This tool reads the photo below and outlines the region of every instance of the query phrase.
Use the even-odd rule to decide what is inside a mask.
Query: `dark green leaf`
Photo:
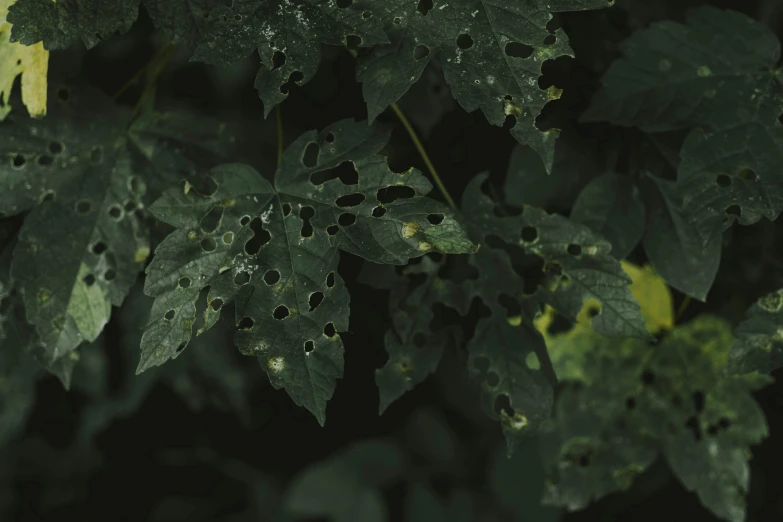
[[[490,123],[501,126],[509,115],[518,120],[511,133],[517,140],[532,147],[543,159],[547,172],[552,168],[556,130],[541,131],[534,123],[545,104],[561,95],[556,88],[541,90],[538,84],[543,62],[562,56],[573,56],[567,37],[561,29],[553,34],[545,27],[552,17],[550,13],[594,9],[610,6],[611,2],[604,0],[560,0],[543,5],[511,0],[433,0],[431,9],[425,13],[418,2],[401,0],[374,2],[364,1],[375,17],[381,20],[391,42],[377,45],[360,57],[357,78],[362,83],[370,121],[402,96],[419,78],[430,60],[438,58],[453,94],[465,110],[472,111],[480,108]]]
[[[206,28],[210,18],[210,12],[219,6],[227,4],[224,0],[143,0],[144,6],[152,19],[155,27],[162,29],[173,44],[182,44],[189,48],[193,49],[204,40],[206,34]]]
[[[402,264],[427,252],[465,253],[474,248],[445,205],[424,197],[432,187],[416,170],[399,174],[389,171],[385,159],[375,154],[386,142],[387,132],[367,131],[366,125],[345,120],[320,132],[307,132],[287,149],[272,186],[250,167],[229,164],[212,170],[213,193],[203,195],[191,184],[171,189],[150,208],[158,218],[178,227],[158,248],[147,273],[145,292],[156,298],[144,337],[139,372],[177,356],[189,342],[196,319],[196,302],[201,291],[209,286],[203,331],[212,326],[219,316],[220,307],[236,299],[237,346],[244,354],[257,355],[274,388],[285,388],[295,402],[308,408],[323,425],[325,408],[343,368],[341,332],[348,328],[349,297],[341,278],[336,273],[340,248],[376,263]],[[338,178],[339,169],[354,171],[358,184],[346,184]],[[438,224],[429,223],[428,216],[441,216]]]
[[[783,365],[783,290],[778,290],[762,297],[748,310],[748,316],[735,330],[736,339],[731,349],[729,367],[732,372],[741,374],[756,371],[766,374],[770,373]]]
[[[714,281],[720,263],[722,242],[720,237],[715,237],[704,249],[694,226],[683,217],[681,207],[681,200],[674,183],[665,180],[655,179],[658,190],[653,186],[649,186],[648,197],[647,227],[642,242],[651,264],[670,286],[694,298],[704,301]]]
[[[28,46],[43,40],[45,49],[64,49],[80,40],[89,48],[119,32],[126,32],[137,19],[140,0],[62,0],[56,3],[51,0],[18,0],[9,8],[8,21],[13,24],[12,39]]]
[[[628,256],[644,235],[645,221],[644,206],[638,188],[629,177],[608,173],[591,181],[581,192],[574,205],[570,215],[571,220],[585,225],[608,240],[612,245],[612,255],[618,259],[622,259]]]

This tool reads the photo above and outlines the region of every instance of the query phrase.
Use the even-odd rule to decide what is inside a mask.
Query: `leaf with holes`
[[[235,164],[218,167],[211,172],[211,191],[200,192],[190,183],[169,190],[150,208],[159,219],[178,227],[158,248],[146,274],[145,292],[156,298],[144,336],[139,372],[177,356],[190,340],[196,320],[196,303],[202,290],[209,288],[203,326],[197,328],[200,333],[214,325],[224,304],[236,300],[237,345],[244,354],[257,355],[274,388],[285,388],[295,402],[309,409],[323,425],[327,400],[331,397],[343,367],[341,332],[348,328],[349,296],[336,270],[341,249],[376,263],[402,264],[427,252],[467,253],[475,249],[450,211],[444,205],[424,197],[432,187],[418,171],[390,172],[385,159],[376,154],[388,140],[388,132],[376,129],[368,133],[366,125],[346,120],[317,133],[313,131],[302,135],[286,150],[272,185],[249,166]]]
[[[608,173],[590,181],[580,193],[571,211],[570,217],[572,221],[586,225],[612,243],[612,255],[618,259],[622,259],[629,255],[643,237],[645,226],[645,217],[644,206],[638,188],[629,177]]]
[[[392,285],[389,306],[392,316],[393,329],[387,331],[384,344],[389,357],[384,367],[376,371],[376,383],[379,389],[380,397],[379,413],[382,414],[391,403],[420,383],[430,374],[436,370],[445,347],[448,343],[450,336],[446,329],[431,333],[429,326],[434,315],[432,306],[436,303],[453,301],[459,290],[452,282],[443,280],[437,276],[442,264],[434,261],[429,257],[424,257],[420,264],[408,266]],[[424,280],[416,286],[409,276],[421,276]]]
[[[748,316],[735,330],[736,339],[731,349],[729,363],[730,370],[734,373],[746,373],[756,371],[767,374],[783,366],[783,289],[770,293],[758,299],[748,311]]]
[[[618,341],[597,337],[588,344],[575,345],[574,349],[587,350],[583,355],[585,374],[590,377],[579,385],[568,385],[558,399],[555,416],[541,431],[542,449],[550,472],[555,477],[546,494],[544,502],[576,509],[611,492],[628,488],[639,474],[650,465],[658,453],[662,454],[685,487],[695,492],[705,506],[722,519],[739,522],[745,518],[745,499],[749,485],[749,447],[766,437],[767,429],[762,412],[750,393],[771,381],[757,374],[728,376],[724,373],[732,338],[727,323],[711,316],[702,317],[674,330],[656,347],[635,339]]]
[[[264,104],[265,115],[288,96],[288,84],[306,82],[314,76],[321,59],[321,44],[344,45],[352,35],[360,39],[360,45],[367,46],[387,42],[387,37],[371,12],[352,5],[350,0],[338,0],[334,3],[314,0],[237,0],[230,5],[217,8],[211,14],[205,39],[195,51],[194,59],[214,64],[231,63],[245,57],[257,48],[263,65],[256,78],[255,85]],[[364,3],[381,4],[376,0],[370,0]]]
[[[140,0],[62,0],[56,3],[51,0],[18,0],[9,9],[8,19],[13,25],[12,40],[28,46],[42,41],[46,50],[64,49],[81,40],[88,49],[117,32],[127,32],[137,19]]]
[[[190,118],[173,121],[171,115],[150,115],[136,121],[129,136],[126,131],[129,114],[119,108],[105,95],[84,85],[52,85],[50,116],[43,120],[35,120],[14,114],[14,121],[0,129],[0,153],[7,159],[0,167],[0,211],[9,216],[28,211],[15,252],[12,273],[24,298],[28,321],[35,325],[44,348],[40,360],[50,367],[83,341],[94,341],[109,319],[112,305],[119,306],[151,252],[144,209],[145,197],[160,182],[152,160],[163,169],[171,169],[181,165],[197,146],[211,136],[201,125]],[[144,122],[152,118],[158,122],[158,135],[175,134],[175,128],[188,129],[195,135],[189,140],[190,150],[181,150],[181,141],[173,145],[143,132]],[[179,168],[166,176],[173,181],[181,176]],[[202,154],[197,159],[206,165],[211,159]],[[203,133],[197,138],[195,128]]]
[[[681,195],[672,181],[655,178],[643,181],[647,197],[647,224],[643,240],[643,245],[651,264],[670,286],[694,298],[704,301],[715,279],[721,259],[721,237],[716,237],[704,249],[694,226],[683,215]]]
[[[690,12],[685,25],[670,21],[655,23],[650,28],[636,32],[624,45],[624,57],[614,63],[603,79],[604,86],[596,95],[583,118],[588,121],[606,120],[619,125],[640,127],[648,132],[693,128],[687,137],[680,153],[682,161],[678,171],[678,188],[682,192],[685,219],[694,224],[703,248],[735,221],[748,226],[763,217],[774,220],[783,209],[783,127],[777,119],[783,112],[783,87],[779,82],[780,42],[767,26],[740,13],[704,7]]]
[[[371,121],[391,104],[401,98],[420,77],[426,66],[432,59],[438,59],[454,95],[465,110],[472,111],[480,108],[490,123],[501,127],[509,115],[517,119],[510,133],[519,141],[532,147],[543,159],[547,172],[551,171],[557,130],[542,131],[536,125],[536,119],[549,101],[559,99],[561,91],[555,87],[543,90],[539,87],[542,63],[563,56],[573,56],[567,37],[561,29],[552,34],[547,27],[555,12],[579,11],[607,7],[613,3],[608,0],[560,0],[543,4],[510,0],[440,0],[424,1],[396,0],[380,2],[367,0],[353,5],[365,5],[373,17],[381,20],[390,42],[376,45],[366,53],[359,55],[357,78],[363,85],[363,91]]]

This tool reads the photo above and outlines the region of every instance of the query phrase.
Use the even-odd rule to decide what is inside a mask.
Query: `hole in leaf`
[[[310,223],[310,219],[315,215],[315,211],[313,207],[305,206],[300,209],[299,217],[303,220],[302,227],[300,233],[302,237],[311,237],[313,234],[313,228]]]
[[[500,382],[500,379],[497,373],[493,372],[489,372],[486,377],[486,383],[489,387],[493,388],[497,386]]]
[[[649,370],[645,370],[642,374],[641,376],[641,380],[644,385],[648,386],[653,384],[655,380],[655,376],[654,373]]]
[[[533,54],[534,48],[528,45],[518,42],[510,42],[506,44],[504,50],[505,54],[510,57],[520,58],[524,59],[529,57]]]
[[[556,41],[556,36],[551,34],[550,34],[542,41],[545,45],[549,46],[553,45]]]
[[[356,215],[349,213],[344,213],[339,216],[338,221],[339,225],[345,227],[353,225],[357,221]]]
[[[362,14],[362,18],[366,20],[372,17],[372,13],[369,11],[364,11]]]
[[[55,194],[53,191],[49,190],[45,192],[41,195],[40,202],[43,203],[48,203],[53,202],[55,198]]]
[[[286,203],[285,202],[282,206],[283,213],[284,217],[288,217],[286,216],[290,215],[292,208],[290,204]]]
[[[420,60],[426,57],[430,54],[430,49],[425,45],[419,45],[414,48],[413,55],[415,60]]]
[[[442,223],[445,217],[444,214],[429,214],[427,217],[428,222],[433,225],[438,225]]]
[[[121,207],[117,205],[113,205],[109,207],[108,212],[109,215],[112,219],[117,220],[121,219],[123,215],[123,211]]]
[[[597,306],[590,306],[587,311],[587,314],[590,319],[597,317],[600,313],[601,312],[601,308]]]
[[[340,230],[339,226],[337,225],[330,225],[330,226],[326,228],[327,232],[330,236],[336,235]]]
[[[310,296],[309,301],[309,307],[310,305],[309,311],[313,311],[320,305],[324,298],[324,294],[321,291],[312,293]]]
[[[354,50],[354,51],[358,50],[362,43],[362,39],[359,35],[347,35],[345,40],[346,48],[350,50]]]
[[[187,182],[195,191],[197,193],[203,196],[210,196],[214,195],[218,188],[217,182],[209,176],[201,175],[187,181]]]
[[[191,279],[187,277],[183,277],[179,279],[178,284],[179,287],[185,289],[190,287],[191,283]]]
[[[88,286],[92,286],[95,283],[96,279],[94,275],[92,274],[87,274],[83,279],[84,283]]]
[[[748,168],[744,168],[739,172],[739,176],[740,178],[745,180],[754,181],[758,178],[756,174],[752,169]]]
[[[385,208],[381,206],[378,206],[374,208],[372,212],[372,216],[376,218],[380,218],[384,216],[386,212]]]
[[[328,143],[332,143],[335,141],[335,137],[333,133],[330,132],[325,138],[325,141]]]
[[[365,198],[364,194],[360,193],[354,193],[339,197],[335,202],[336,205],[343,208],[356,206],[363,202]]]
[[[263,278],[265,283],[270,286],[275,284],[279,281],[281,277],[279,271],[272,269],[265,273]]]
[[[420,0],[417,6],[418,11],[425,15],[433,8],[433,0]],[[402,21],[396,21],[399,19],[395,18],[394,21],[395,24],[398,24]]]
[[[325,335],[330,338],[334,336],[336,333],[335,327],[334,327],[333,323],[329,322],[331,323],[327,323],[323,330],[324,334]]]
[[[54,160],[52,156],[45,154],[46,155],[42,155],[37,158],[37,163],[38,165],[43,167],[47,167],[52,165]]]
[[[55,156],[59,154],[63,151],[63,144],[58,141],[52,141],[47,148],[49,150],[49,154],[51,154]]]
[[[104,253],[107,249],[107,245],[102,241],[99,241],[94,244],[92,248],[92,252],[96,255],[100,255]]]
[[[547,328],[547,333],[550,335],[555,335],[560,333],[564,333],[570,331],[573,327],[573,323],[569,319],[562,315],[555,313],[552,321]]]
[[[234,235],[232,232],[227,232],[223,235],[222,240],[224,244],[229,245],[233,243]]]
[[[17,154],[11,159],[11,163],[13,167],[17,169],[21,169],[25,167],[26,163],[26,159],[23,155],[19,154]]]
[[[735,205],[731,205],[725,209],[725,212],[727,216],[733,216],[738,218],[741,217],[741,208],[739,205],[733,204]]]
[[[581,255],[582,251],[582,247],[580,245],[571,243],[567,247],[567,251],[570,255],[574,256],[578,256]]]
[[[110,268],[104,272],[103,278],[107,281],[111,281],[115,279],[116,277],[116,272],[115,270]]]
[[[269,232],[263,228],[262,220],[258,217],[256,217],[250,221],[249,227],[255,232],[253,237],[245,243],[244,251],[249,255],[254,255],[258,253],[262,246],[269,242],[271,240],[271,236]]]
[[[127,213],[131,213],[136,210],[137,206],[137,205],[134,201],[130,200],[125,203],[124,208],[124,209]]]
[[[250,216],[246,215],[241,218],[240,219],[239,224],[240,222],[240,226],[246,226],[250,221]]]
[[[202,249],[206,252],[211,252],[215,250],[217,246],[216,240],[210,236],[203,238],[200,244]]]
[[[290,312],[288,308],[283,305],[281,305],[274,309],[273,316],[276,320],[282,320],[289,316]]]
[[[310,182],[316,186],[335,179],[339,179],[344,185],[353,185],[358,184],[358,173],[352,161],[345,161],[333,168],[313,173],[310,177]]]
[[[254,324],[254,320],[248,316],[244,316],[239,322],[237,326],[241,329],[246,330],[248,330],[252,328]]]
[[[176,310],[172,309],[168,311],[167,311],[164,317],[167,320],[172,320],[175,316],[175,311]]]
[[[695,440],[700,441],[702,438],[702,433],[701,426],[696,416],[692,416],[687,420],[685,424],[685,428],[689,430],[693,433]]]
[[[694,409],[697,413],[701,413],[704,409],[705,405],[705,395],[702,391],[697,391],[692,394],[692,398]]]
[[[718,422],[718,426],[722,429],[727,429],[731,426],[731,422],[728,418],[724,417],[721,417]]]
[[[217,311],[221,309],[224,303],[222,299],[218,298],[215,298],[210,304],[210,308],[211,306],[212,310]]]
[[[731,186],[732,182],[730,177],[727,175],[723,174],[716,176],[716,184],[720,187],[725,188]]]
[[[223,212],[224,210],[222,206],[216,206],[211,208],[209,212],[200,220],[200,226],[203,231],[207,233],[214,232],[218,227],[222,218]]]
[[[137,176],[131,176],[128,181],[128,185],[129,189],[134,195],[139,196],[143,195],[146,191],[146,184]]]
[[[526,226],[522,228],[521,234],[521,238],[523,242],[531,243],[535,241],[538,237],[538,233],[536,227]]]
[[[326,284],[328,288],[332,288],[334,286],[335,282],[335,276],[334,272],[330,272],[327,276],[326,280]]]
[[[308,168],[312,168],[317,165],[320,148],[317,143],[309,143],[305,149],[302,159],[303,165]]]
[[[79,214],[83,215],[89,213],[91,209],[91,205],[90,201],[84,200],[82,200],[76,204],[76,212]]]
[[[466,50],[472,47],[474,43],[472,38],[469,34],[463,33],[457,37],[456,42],[458,47],[463,50]]]
[[[178,347],[176,351],[177,351],[177,353],[181,352],[186,348],[187,344],[187,342],[182,342]]]
[[[505,412],[509,417],[513,417],[515,412],[510,403],[509,395],[503,394],[499,394],[496,398],[494,406],[494,410],[497,415],[501,415],[501,412]]]
[[[310,340],[309,340],[305,342],[304,347],[305,353],[309,353],[313,351],[314,349],[314,342]]]
[[[272,64],[273,65],[272,70],[278,69],[284,65],[286,61],[286,55],[278,50],[273,53]]]
[[[398,199],[407,199],[412,198],[417,194],[413,188],[406,186],[394,185],[396,186],[385,187],[378,190],[376,196],[379,202],[385,205],[387,205]]]

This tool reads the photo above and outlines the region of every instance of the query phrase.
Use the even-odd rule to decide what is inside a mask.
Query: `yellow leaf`
[[[0,98],[4,102],[0,108],[0,120],[4,119],[11,109],[9,99],[14,82],[17,76],[21,75],[22,100],[31,116],[37,118],[45,116],[47,99],[47,79],[49,52],[44,49],[42,41],[30,46],[10,42],[11,30],[11,24],[6,21],[8,9],[16,0],[0,0]]]
[[[647,328],[653,335],[664,329],[668,330],[674,327],[674,315],[673,298],[670,290],[663,279],[658,275],[650,265],[639,267],[624,260],[621,263],[623,269],[631,278],[633,282],[630,288],[641,307],[641,312],[645,320]]]

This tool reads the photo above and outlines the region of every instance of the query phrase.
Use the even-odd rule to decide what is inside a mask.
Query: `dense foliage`
[[[783,363],[783,284],[779,216],[783,208],[783,5],[776,1],[497,0],[0,0],[0,515],[10,520],[115,519],[121,510],[133,520],[538,521],[587,518],[595,511],[629,520],[674,517],[680,509],[672,499],[697,505],[705,520],[769,520],[783,518],[783,506],[764,485],[780,475],[774,441],[781,390],[773,378]],[[138,498],[138,483],[157,484]]]

